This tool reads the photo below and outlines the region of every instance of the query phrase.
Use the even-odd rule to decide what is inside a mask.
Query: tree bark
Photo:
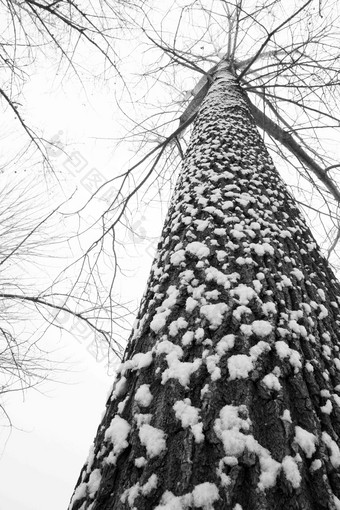
[[[246,97],[226,65],[219,67],[196,119],[191,139],[165,224],[137,321],[88,459],[82,471],[69,508],[73,510],[183,510],[191,508],[225,510],[340,509],[339,436],[340,432],[339,285],[276,170],[250,113]]]

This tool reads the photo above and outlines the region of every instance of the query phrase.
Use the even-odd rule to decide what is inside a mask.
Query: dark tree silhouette
[[[304,508],[309,509],[340,509],[339,450],[340,418],[340,364],[338,340],[340,332],[340,287],[290,194],[275,168],[256,126],[257,114],[251,106],[243,86],[248,70],[266,48],[265,42],[251,59],[238,63],[232,50],[208,74],[204,100],[181,119],[183,129],[195,118],[192,133],[135,326],[88,459],[82,471],[70,504],[70,510],[144,509],[183,510],[190,508],[232,510]],[[297,12],[301,13],[311,2],[305,2]]]

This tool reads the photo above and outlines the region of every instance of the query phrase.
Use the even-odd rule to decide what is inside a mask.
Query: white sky
[[[63,383],[52,383],[39,387],[40,392],[33,390],[28,392],[24,402],[20,401],[20,394],[16,395],[6,407],[15,426],[9,436],[0,460],[1,499],[0,510],[57,510],[66,509],[81,467],[94,436],[103,409],[110,380],[106,375],[103,367],[97,364],[90,355],[75,344],[68,349],[72,355],[73,369],[79,372],[71,375],[60,374]],[[1,443],[5,438],[5,430],[1,430]]]

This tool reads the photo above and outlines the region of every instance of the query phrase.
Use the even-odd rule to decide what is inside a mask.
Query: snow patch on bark
[[[314,453],[315,453],[317,440],[316,436],[299,426],[295,426],[295,435],[294,440],[300,447],[308,458],[311,458]]]
[[[337,444],[331,437],[327,432],[323,432],[322,435],[322,440],[330,451],[330,460],[334,468],[338,468],[340,465],[340,450]]]
[[[172,307],[176,304],[177,299],[179,295],[179,290],[172,284],[167,290],[167,295],[168,297],[164,300],[160,306],[156,308],[156,314],[153,318],[150,324],[150,329],[157,333],[165,326],[167,318],[170,315]]]
[[[250,356],[243,354],[237,354],[239,355],[234,355],[229,358],[227,362],[229,372],[230,380],[246,378],[253,369],[254,368],[253,364],[253,360]]]
[[[220,303],[205,305],[203,305],[200,310],[200,314],[206,318],[210,324],[209,328],[213,330],[217,329],[221,325],[223,320],[223,315],[227,312],[228,306],[222,302]]]
[[[251,325],[252,330],[253,334],[254,334],[259,337],[264,337],[269,335],[272,331],[272,326],[268,321],[262,320],[255,320]]]
[[[194,487],[193,491],[181,496],[175,496],[171,491],[166,491],[163,495],[160,504],[154,510],[186,510],[190,508],[200,508],[203,510],[214,510],[213,503],[219,499],[218,489],[215,484],[208,482],[204,482]]]
[[[188,398],[184,400],[178,400],[173,406],[175,413],[176,418],[181,421],[182,428],[190,428],[195,438],[195,442],[198,443],[202,442],[204,440],[204,436],[202,431],[203,427],[203,423],[199,423],[199,409],[191,405],[191,401]]]
[[[166,436],[164,432],[160,429],[154,427],[148,424],[143,424],[139,430],[139,437],[141,442],[146,448],[147,453],[151,459],[161,454],[166,448]]]
[[[123,504],[127,501],[131,509],[134,505],[135,500],[139,495],[147,496],[153,490],[157,487],[158,482],[158,478],[156,474],[152,474],[146,483],[142,485],[138,482],[130,488],[125,490],[120,499]]]
[[[153,397],[150,391],[150,385],[148,384],[144,384],[140,386],[136,392],[135,396],[135,400],[139,405],[143,407],[147,407],[151,404]]]
[[[115,465],[117,458],[124,449],[127,448],[128,444],[127,438],[129,434],[131,427],[127,421],[120,417],[121,416],[116,415],[112,420],[109,427],[105,430],[104,440],[112,442],[113,446],[113,450],[112,450],[107,458],[107,462]]]
[[[196,241],[189,243],[186,247],[186,251],[200,259],[206,257],[210,254],[210,249],[204,244],[198,241]]]
[[[262,380],[263,383],[268,389],[272,389],[276,391],[280,391],[281,387],[281,385],[278,378],[272,373],[268,373]]]
[[[166,359],[168,363],[168,368],[163,372],[162,377],[162,384],[164,384],[170,379],[177,379],[183,387],[188,387],[190,379],[191,374],[198,370],[201,365],[202,361],[201,359],[197,358],[192,362],[181,362],[176,355],[175,351],[174,353],[167,354]]]
[[[301,482],[301,476],[296,462],[294,458],[290,456],[285,456],[282,462],[282,468],[284,472],[286,479],[291,483],[293,488],[297,488],[300,486]]]
[[[282,465],[271,457],[270,451],[261,446],[258,442],[249,432],[251,422],[249,418],[244,418],[247,414],[247,409],[245,405],[237,406],[226,405],[220,410],[220,418],[215,419],[214,430],[218,438],[222,441],[227,458],[233,458],[233,466],[235,463],[234,457],[239,458],[243,455],[245,451],[252,452],[258,456],[261,469],[258,486],[259,490],[264,490],[275,485],[278,474],[282,467]],[[223,484],[223,478],[219,472],[221,479]]]
[[[254,369],[254,364],[259,356],[271,349],[270,345],[265,341],[261,341],[256,344],[250,349],[250,355],[241,354],[233,355],[228,359],[227,364],[229,372],[230,380],[239,379],[248,377],[249,373]]]

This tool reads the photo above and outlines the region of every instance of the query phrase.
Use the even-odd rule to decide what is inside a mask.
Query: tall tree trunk
[[[226,65],[220,67],[197,116],[191,140],[167,218],[136,325],[88,460],[81,474],[70,506],[72,510],[184,510],[189,508],[231,510],[340,509],[339,447],[340,419],[339,286],[274,166],[248,108],[247,99]]]

